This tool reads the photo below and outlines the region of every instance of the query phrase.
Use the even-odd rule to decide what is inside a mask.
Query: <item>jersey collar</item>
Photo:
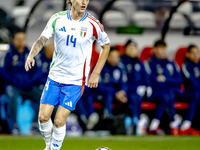
[[[79,22],[83,21],[87,18],[88,14],[86,11],[85,14],[79,21]],[[70,15],[70,10],[68,10],[67,13],[67,17],[69,20],[73,20],[72,19]]]

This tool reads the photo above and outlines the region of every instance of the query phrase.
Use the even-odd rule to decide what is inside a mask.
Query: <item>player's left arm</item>
[[[93,88],[97,88],[98,84],[99,78],[100,73],[106,61],[110,50],[110,45],[108,44],[110,43],[106,44],[100,47],[102,47],[101,53],[98,60],[96,65],[89,79],[88,83],[88,87]]]

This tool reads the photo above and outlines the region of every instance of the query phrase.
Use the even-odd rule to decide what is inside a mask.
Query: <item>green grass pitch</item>
[[[108,147],[112,150],[199,150],[200,148],[200,137],[198,136],[184,136],[178,137],[166,136],[162,137],[156,136],[152,136],[138,137],[132,136],[128,137],[124,136],[120,136],[98,137],[86,137],[82,136],[84,137],[71,138],[73,137],[68,137],[65,139],[62,147],[61,150],[94,150],[99,147]],[[45,146],[43,141],[42,136],[0,136],[0,150],[43,150]]]

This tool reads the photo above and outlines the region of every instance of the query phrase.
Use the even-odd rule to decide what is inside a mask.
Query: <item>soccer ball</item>
[[[95,150],[112,150],[110,148],[104,147],[100,147]]]

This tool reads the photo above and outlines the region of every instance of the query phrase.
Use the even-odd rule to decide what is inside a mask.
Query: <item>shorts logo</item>
[[[68,102],[64,104],[70,107],[72,107],[72,101]]]
[[[80,32],[81,37],[85,37],[87,32],[87,28],[86,27],[82,27],[81,30],[81,34]]]
[[[48,90],[50,81],[47,81],[45,86],[46,88],[46,90]]]

